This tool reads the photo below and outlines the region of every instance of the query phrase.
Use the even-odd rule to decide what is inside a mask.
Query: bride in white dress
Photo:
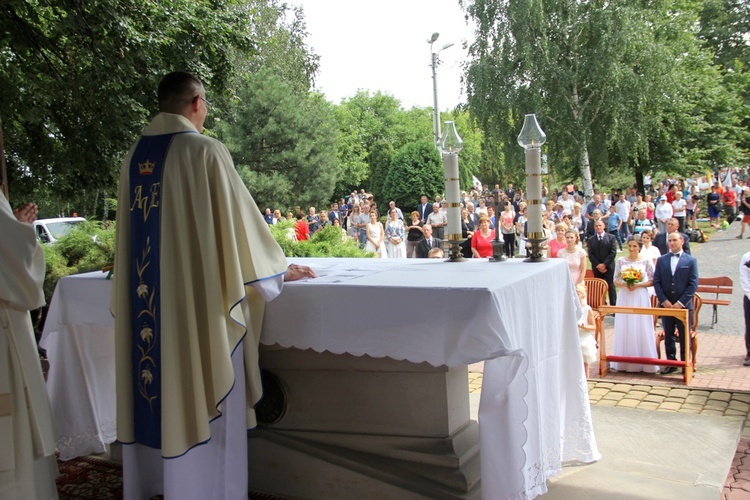
[[[652,260],[639,255],[642,246],[639,241],[632,237],[627,240],[628,256],[619,258],[615,268],[614,285],[618,288],[617,301],[617,306],[636,307],[651,307],[648,287],[653,284],[654,266]],[[615,315],[615,327],[613,351],[612,355],[648,358],[657,358],[656,350],[653,317],[649,315],[623,314],[619,313]],[[647,365],[617,362],[612,362],[611,369],[619,371],[656,373],[660,368],[656,365]],[[622,275],[625,270],[630,268],[640,271],[642,278],[640,282],[629,285],[623,279]]]
[[[386,249],[384,243],[384,236],[385,232],[382,224],[378,221],[376,212],[370,212],[370,221],[366,226],[366,231],[367,241],[365,247],[366,251],[375,253],[377,258],[387,258]]]

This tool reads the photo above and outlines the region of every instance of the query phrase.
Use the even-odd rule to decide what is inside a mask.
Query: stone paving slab
[[[597,405],[591,408],[598,445],[603,458],[595,464],[564,468],[562,473],[549,481],[549,492],[541,498],[553,500],[576,500],[585,498],[628,499],[648,498],[711,499],[719,498],[725,483],[743,423],[742,418],[714,417],[681,413],[666,413],[626,408],[608,408]],[[681,448],[690,452],[680,454]]]
[[[588,472],[574,474],[582,480],[573,483],[556,478],[561,496],[554,498],[611,498],[702,498],[730,500],[750,500],[750,367],[743,366],[745,351],[744,334],[743,295],[737,270],[741,256],[750,249],[750,240],[737,240],[740,223],[732,223],[728,230],[715,233],[707,243],[691,245],[693,255],[698,259],[700,277],[730,276],[735,283],[729,306],[718,307],[719,322],[711,328],[712,307],[706,306],[700,311],[698,333],[699,343],[695,376],[688,387],[684,386],[680,372],[670,375],[610,372],[605,379],[598,379],[598,364],[590,366],[589,395],[595,420],[604,412],[618,412],[624,415],[634,412],[649,413],[653,418],[676,419],[714,419],[718,423],[731,421],[731,426],[739,421],[741,439],[734,450],[725,451],[726,457],[717,457],[728,469],[720,496],[715,490],[715,476],[705,496],[678,495],[671,489],[669,481],[657,480],[639,472],[626,470],[616,478],[625,487],[634,483],[641,486],[641,491],[624,496],[609,490],[603,493],[587,477]],[[472,383],[470,388],[472,404],[478,406],[483,362],[469,366]],[[618,435],[628,425],[626,421],[622,427],[608,429],[597,424],[596,434],[600,445],[612,434]],[[681,455],[678,443],[684,441],[682,436],[663,444],[664,450],[670,450],[667,462]],[[613,318],[607,317],[604,324],[609,348],[613,345]],[[588,471],[597,466],[608,467],[607,456],[600,463],[579,468]],[[640,451],[634,450],[630,458],[639,456]],[[712,448],[700,442],[699,447]],[[614,388],[617,396],[609,396]],[[562,474],[570,474],[568,467]],[[660,470],[658,465],[652,469]]]

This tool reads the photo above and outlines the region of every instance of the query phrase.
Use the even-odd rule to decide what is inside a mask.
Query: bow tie
[[[681,253],[670,253],[671,258],[672,257],[675,257],[679,258],[681,255]]]

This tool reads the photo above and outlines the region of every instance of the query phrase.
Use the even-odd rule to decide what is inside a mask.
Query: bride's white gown
[[[649,358],[657,358],[655,342],[654,317],[650,315],[623,314],[619,313],[615,315],[613,355]],[[632,291],[627,288],[619,288],[617,295],[617,306],[640,307],[651,307],[650,296],[648,288],[636,288]],[[644,281],[649,281],[653,279],[654,269],[651,259],[632,261],[627,257],[621,257],[616,264],[614,281],[622,281],[621,274],[623,270],[632,267],[640,270]],[[658,365],[647,365],[617,362],[611,362],[611,369],[619,371],[656,373],[659,369]]]

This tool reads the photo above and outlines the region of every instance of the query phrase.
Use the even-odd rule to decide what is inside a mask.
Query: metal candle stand
[[[448,239],[443,239],[444,246],[447,245],[449,246],[448,257],[444,262],[464,262],[467,260],[463,255],[460,245],[467,240],[463,238],[455,239],[450,238]]]
[[[504,242],[500,242],[499,235],[500,234],[498,226],[500,204],[496,198],[494,205],[495,209],[495,237],[492,242],[493,252],[492,257],[488,260],[491,262],[503,262],[508,260],[507,256],[504,253]],[[499,196],[499,193],[496,195]]]
[[[528,237],[527,240],[530,244],[530,246],[527,246],[527,253],[529,257],[526,259],[524,259],[524,262],[545,262],[549,259],[546,258],[546,247],[545,243],[549,240],[545,237],[538,238],[534,237]]]

